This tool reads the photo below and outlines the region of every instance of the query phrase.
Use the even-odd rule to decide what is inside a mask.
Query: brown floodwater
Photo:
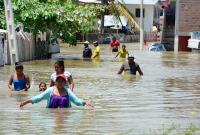
[[[122,63],[114,58],[115,54],[110,52],[108,45],[101,45],[101,62],[97,64],[91,61],[85,61],[81,60],[82,46],[70,47],[62,46],[60,57],[65,57],[65,62],[66,70],[72,72],[75,84],[75,92],[77,96],[92,101],[94,105],[94,109],[86,109],[74,106],[69,109],[45,109],[46,101],[41,102],[33,105],[30,104],[21,109],[19,105],[21,101],[31,97],[40,93],[38,89],[38,84],[42,81],[50,83],[50,76],[54,69],[54,64],[55,60],[37,60],[29,62],[23,62],[25,70],[31,77],[31,88],[29,92],[14,92],[10,93],[7,88],[7,84],[10,74],[14,72],[14,67],[9,65],[0,68],[0,118],[1,122],[0,127],[0,134],[56,134],[85,135],[117,135],[122,134],[135,135],[147,133],[151,130],[158,130],[169,127],[173,124],[179,125],[181,130],[187,127],[190,123],[199,124],[200,112],[200,54],[188,53],[181,52],[177,54],[171,52],[161,53],[157,52],[139,51],[137,44],[127,44],[128,52],[133,52],[140,66],[144,73],[144,76],[116,75]],[[195,117],[190,114],[196,114]]]

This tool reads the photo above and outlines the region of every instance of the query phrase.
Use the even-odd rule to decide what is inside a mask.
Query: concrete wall
[[[144,5],[145,12],[144,23],[144,31],[148,33],[149,32],[151,32],[153,26],[154,12],[154,5]],[[126,5],[126,6],[133,15],[135,16],[135,12],[136,8],[140,8],[140,5]],[[140,19],[141,18],[137,18],[138,22],[139,25]]]

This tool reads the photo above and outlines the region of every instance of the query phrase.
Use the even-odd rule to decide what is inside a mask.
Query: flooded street
[[[45,109],[46,101],[33,105],[29,104],[22,109],[18,108],[21,101],[31,97],[40,93],[38,87],[39,83],[42,81],[50,83],[50,76],[54,69],[54,64],[55,60],[39,60],[28,62],[24,62],[25,73],[28,73],[32,79],[30,92],[9,92],[7,85],[10,74],[14,71],[14,67],[9,65],[0,68],[0,121],[0,134],[53,134],[88,135],[117,135],[122,134],[135,135],[147,133],[151,130],[158,130],[163,128],[163,126],[167,128],[173,124],[179,125],[183,129],[191,123],[198,125],[200,124],[200,54],[184,53],[174,54],[173,52],[161,53],[145,51],[141,52],[137,49],[140,47],[132,44],[127,44],[127,48],[130,52],[134,52],[136,59],[144,73],[144,76],[116,75],[122,63],[115,59],[115,55],[110,52],[108,45],[101,46],[101,61],[98,65],[90,61],[84,61],[80,59],[82,54],[82,46],[70,47],[66,46],[62,48],[61,55],[66,58],[65,63],[65,69],[71,72],[73,76],[75,84],[75,93],[80,97],[91,100],[95,107],[93,110],[86,110],[81,107],[74,106],[69,109]],[[195,117],[191,116],[195,113]]]

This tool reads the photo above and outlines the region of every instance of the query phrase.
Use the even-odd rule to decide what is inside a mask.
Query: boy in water
[[[127,58],[125,57],[129,54],[127,50],[126,51],[126,46],[124,45],[122,45],[122,49],[119,51],[115,57],[116,59],[119,54],[120,56],[120,58]]]

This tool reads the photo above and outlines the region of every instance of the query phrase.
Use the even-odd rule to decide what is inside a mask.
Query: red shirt
[[[110,45],[112,48],[115,47],[119,47],[120,46],[120,42],[117,40],[113,41],[112,41]]]

